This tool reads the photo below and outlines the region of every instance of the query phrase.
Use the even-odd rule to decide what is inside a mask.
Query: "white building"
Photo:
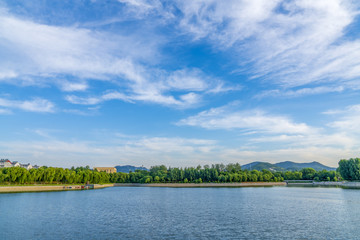
[[[21,165],[19,162],[15,161],[13,161],[12,164],[13,167],[20,167]]]
[[[33,168],[31,164],[29,163],[27,164],[20,164],[20,167],[25,168],[28,170],[32,169]]]
[[[36,168],[40,168],[36,165],[33,167],[30,163],[26,164],[22,164],[16,161],[12,162],[10,160],[6,159],[1,159],[0,162],[0,168],[16,167],[20,167],[25,168],[28,170],[29,170],[35,167]]]
[[[10,167],[14,167],[13,166],[10,160],[6,159],[1,159],[0,162],[0,168]]]

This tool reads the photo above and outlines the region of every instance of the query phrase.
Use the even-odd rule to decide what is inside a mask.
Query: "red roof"
[[[11,163],[11,161],[9,160],[5,161]]]

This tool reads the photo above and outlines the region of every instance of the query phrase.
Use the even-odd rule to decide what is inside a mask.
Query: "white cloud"
[[[111,166],[129,164],[138,166],[143,165],[148,167],[163,164],[174,167],[175,166],[185,167],[217,163],[233,163],[237,162],[244,164],[254,161],[266,161],[274,163],[281,161],[309,162],[318,161],[324,164],[336,167],[339,160],[345,158],[356,156],[357,151],[353,149],[349,149],[320,146],[312,146],[266,150],[246,150],[239,148],[230,148],[221,146],[217,141],[203,139],[181,138],[153,137],[126,136],[122,135],[117,137],[107,134],[105,138],[82,141],[62,141],[45,135],[43,141],[41,140],[27,142],[21,141],[0,141],[0,150],[12,160],[21,161],[25,161],[40,165],[68,167],[72,166],[95,165]],[[17,148],[17,152],[12,150]]]
[[[284,134],[268,136],[264,136],[256,137],[249,139],[249,142],[256,144],[262,143],[275,144],[281,144],[285,148],[297,148],[304,147],[302,148],[313,147],[327,147],[345,149],[354,149],[359,146],[359,141],[346,133],[343,132],[327,133],[324,131],[317,131],[302,135],[301,134],[295,135]]]
[[[246,63],[246,69],[254,78],[265,79],[288,88],[305,85],[311,83],[325,84],[330,83],[334,85],[352,87],[356,81],[355,85],[359,85],[360,67],[360,43],[358,39],[353,37],[347,32],[351,24],[357,24],[357,17],[359,12],[357,3],[353,1],[335,0],[321,0],[317,1],[303,0],[283,1],[277,0],[273,1],[261,0],[250,1],[246,0],[240,1],[217,1],[200,0],[189,2],[179,1],[178,5],[183,14],[180,24],[184,31],[192,34],[195,39],[209,38],[216,47],[221,49],[228,48],[240,52],[236,56],[241,56],[239,60],[240,68]]]
[[[66,113],[78,115],[83,116],[91,116],[98,115],[98,109],[100,108],[96,107],[94,108],[88,108],[84,110],[74,109],[64,109],[63,112]]]
[[[283,116],[269,114],[261,110],[247,110],[249,111],[236,110],[235,106],[228,105],[223,107],[215,108],[201,112],[194,116],[191,116],[185,119],[180,120],[176,125],[184,125],[200,127],[208,129],[237,129],[247,131],[251,131],[267,133],[278,133],[301,134],[307,134],[317,130],[310,127],[304,123],[296,123],[287,117]]]
[[[6,109],[0,109],[0,115],[4,115],[7,114],[5,115],[10,114],[12,113],[10,110]]]
[[[6,62],[1,61],[2,65],[1,72],[4,76],[39,75],[52,76],[52,74],[67,74],[84,78],[96,78],[105,79],[109,75],[127,74],[126,68],[134,60],[139,60],[150,57],[157,56],[155,43],[157,39],[151,41],[145,38],[134,40],[136,36],[128,35],[115,35],[104,32],[93,31],[85,28],[67,27],[52,26],[38,23],[28,20],[17,18],[2,11],[0,14],[0,32],[2,39],[0,46],[1,49],[7,57]]]
[[[256,95],[255,98],[259,98],[270,97],[270,96],[275,97],[283,97],[288,98],[299,97],[308,95],[321,94],[337,92],[343,92],[345,87],[341,86],[330,87],[324,86],[319,86],[321,87],[307,88],[302,88],[295,90],[284,90],[280,89],[268,90],[262,92]]]
[[[0,72],[0,80],[4,79],[13,78],[17,77],[17,75],[14,71],[2,70],[4,71]]]
[[[342,150],[347,157],[349,152],[354,153],[360,146],[360,141],[358,137],[360,126],[360,105],[356,105],[350,106],[343,110],[332,110],[325,113],[329,115],[337,116],[339,118],[321,127],[311,126],[305,123],[298,123],[286,116],[272,114],[258,109],[246,110],[239,110],[237,102],[231,104],[201,112],[193,116],[181,120],[176,123],[179,126],[187,126],[198,127],[213,130],[227,130],[239,136],[237,140],[243,143],[241,145],[256,150],[252,153],[267,158],[261,153],[266,152],[272,153],[284,151],[293,151],[290,149],[308,149],[317,148],[327,150],[341,152]],[[309,152],[308,155],[314,155],[314,152]],[[271,149],[266,151],[265,149]]]
[[[118,92],[109,92],[99,97],[79,97],[74,95],[70,95],[66,96],[66,100],[74,104],[89,105],[95,105],[101,103],[105,101],[114,100],[121,100],[129,102],[131,100],[123,94],[122,94]]]
[[[329,123],[328,126],[332,128],[336,129],[339,131],[345,132],[349,134],[355,134],[357,138],[357,136],[360,132],[360,104],[358,105],[353,105],[349,106],[344,109],[336,110],[331,110],[324,113],[330,115],[338,116],[338,120]]]
[[[99,96],[95,97],[80,97],[73,95],[69,95],[64,98],[71,103],[75,104],[86,105],[94,105],[102,103],[106,101],[115,100],[119,100],[132,103],[136,101],[140,101],[160,104],[166,106],[174,106],[182,108],[188,108],[197,105],[201,100],[201,96],[197,94],[193,93],[189,93],[179,96],[179,100],[170,95],[164,95],[159,93],[148,91],[150,92],[142,92],[141,94],[133,95],[127,95],[114,91],[113,92],[109,92]]]
[[[148,37],[132,35],[115,35],[103,32],[93,31],[85,28],[50,26],[18,18],[1,11],[0,16],[0,34],[2,38],[0,45],[0,51],[4,52],[5,57],[0,61],[0,80],[15,84],[47,86],[52,83],[65,92],[82,91],[89,89],[89,79],[94,79],[111,82],[125,94],[116,93],[117,96],[110,96],[106,92],[104,96],[83,98],[72,96],[66,97],[70,102],[84,104],[95,104],[108,100],[115,99],[129,101],[141,101],[155,103],[170,106],[188,107],[201,101],[201,95],[239,89],[226,86],[222,80],[210,78],[199,69],[182,69],[169,72],[152,66],[153,59],[158,57],[157,45],[162,43],[161,37]],[[129,3],[142,7],[147,6],[144,1],[130,1]],[[71,76],[63,81],[64,76]],[[182,97],[175,97],[181,92]]]
[[[86,82],[72,82],[65,80],[59,80],[58,82],[58,86],[59,84],[61,90],[67,92],[79,91],[83,91],[87,90],[89,86],[88,85]]]
[[[73,95],[66,96],[66,100],[74,104],[95,105],[110,100],[120,100],[130,102],[134,102],[139,101],[160,104],[166,106],[173,106],[181,108],[190,108],[196,106],[201,103],[204,95],[230,91],[240,90],[241,88],[237,86],[226,86],[223,81],[207,76],[199,69],[183,69],[172,72],[160,71],[153,71],[130,63],[125,67],[126,71],[126,78],[132,80],[129,84],[129,89],[124,90],[123,92],[115,91],[106,92],[99,96],[80,97]],[[147,80],[152,78],[152,81]]]
[[[0,148],[10,159],[22,161],[25,159],[34,164],[57,166],[65,166],[69,167],[73,165],[82,166],[84,163],[92,166],[100,164],[114,166],[120,164],[144,165],[149,167],[153,165],[166,164],[166,165],[191,166],[201,162],[204,158],[203,153],[210,154],[209,151],[213,151],[215,141],[203,139],[196,139],[156,137],[141,137],[127,136],[115,137],[111,134],[107,134],[107,137],[97,140],[94,139],[85,141],[66,141],[58,140],[47,135],[43,136],[45,140],[39,140],[27,142],[17,141],[0,141]],[[35,135],[40,135],[37,130]],[[16,148],[18,151],[11,151]]]
[[[178,70],[170,74],[170,75],[167,80],[168,87],[172,89],[184,90],[199,91],[203,91],[207,89],[208,87],[208,83],[204,80],[208,77],[198,69],[190,69],[192,70],[185,69],[181,69],[183,70]]]
[[[196,39],[210,36],[209,37],[218,42],[219,45],[223,45],[230,46],[237,41],[240,41],[258,32],[259,32],[260,24],[272,15],[272,11],[279,1],[256,0],[254,1],[227,1],[225,2],[212,0],[210,1],[178,1],[178,6],[184,15],[180,22],[180,24],[184,30],[193,33]]]
[[[20,109],[25,111],[34,112],[54,112],[55,110],[55,105],[51,102],[45,99],[37,98],[32,99],[34,100],[26,100],[22,101],[3,99],[5,98],[0,98],[0,106],[2,107]],[[4,111],[8,111],[10,110],[6,110]]]
[[[158,0],[117,0],[121,3],[123,3],[129,6],[135,12],[136,10],[138,15],[147,13],[158,9],[159,11],[162,7],[162,3]]]

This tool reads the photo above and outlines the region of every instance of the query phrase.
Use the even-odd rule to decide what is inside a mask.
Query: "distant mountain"
[[[312,168],[316,170],[317,171],[324,170],[324,169],[329,171],[336,170],[336,168],[332,168],[324,165],[318,162],[304,163],[297,163],[289,161],[284,161],[286,162],[282,162],[274,164],[273,164],[266,162],[253,162],[242,166],[242,169],[253,170],[257,170],[261,171],[262,169],[266,169],[272,171],[293,171],[300,170],[304,168]]]
[[[272,171],[283,171],[286,169],[277,166],[274,164],[273,164],[266,162],[251,162],[253,163],[246,164],[241,166],[242,169],[252,170],[256,170],[260,171],[264,169],[266,169]]]
[[[117,171],[118,172],[129,173],[131,170],[131,172],[135,172],[135,170],[143,170],[150,171],[147,168],[143,167],[137,167],[129,165],[126,165],[122,166],[115,166],[115,167]]]
[[[305,168],[312,168],[316,170],[316,171],[327,170],[329,171],[336,170],[336,168],[332,168],[324,165],[320,163],[315,161],[310,163],[296,163],[289,161],[284,161],[286,162],[282,162],[275,164],[278,166],[287,170],[299,170]]]

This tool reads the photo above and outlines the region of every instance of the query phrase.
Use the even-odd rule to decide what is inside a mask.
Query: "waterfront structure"
[[[100,172],[112,173],[116,173],[116,168],[112,167],[94,167],[93,170],[96,170]]]

